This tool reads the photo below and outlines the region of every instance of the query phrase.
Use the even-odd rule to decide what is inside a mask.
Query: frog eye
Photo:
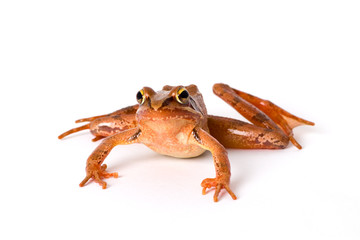
[[[184,88],[180,88],[177,92],[176,95],[176,99],[179,103],[183,104],[187,103],[188,100],[190,95],[189,96],[189,92]]]
[[[142,89],[137,93],[136,97],[137,101],[139,104],[143,104],[145,100],[144,90]]]

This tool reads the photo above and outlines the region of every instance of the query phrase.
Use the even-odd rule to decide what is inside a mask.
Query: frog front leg
[[[118,173],[109,173],[105,171],[106,165],[102,164],[105,159],[113,148],[118,145],[130,144],[138,142],[138,138],[142,132],[137,128],[135,128],[124,131],[120,132],[105,139],[102,142],[94,151],[87,160],[86,169],[86,176],[83,181],[79,184],[82,188],[88,181],[88,180],[92,179],[96,182],[101,185],[104,190],[106,187],[106,182],[101,179],[112,177],[118,178]]]
[[[203,194],[206,194],[206,190],[209,188],[215,188],[215,192],[213,198],[215,202],[217,202],[220,191],[224,188],[230,195],[235,201],[236,198],[235,194],[231,190],[229,186],[231,173],[230,170],[230,164],[228,158],[226,149],[213,137],[208,133],[201,128],[197,128],[192,131],[192,139],[191,137],[192,142],[211,152],[213,156],[216,174],[216,178],[208,178],[202,181],[201,185],[203,188]]]

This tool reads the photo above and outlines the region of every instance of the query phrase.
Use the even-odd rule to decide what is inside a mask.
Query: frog
[[[231,87],[223,83],[213,84],[213,92],[243,116],[247,121],[208,114],[202,95],[195,84],[184,86],[165,86],[158,92],[149,87],[144,87],[136,93],[137,104],[107,114],[76,120],[76,124],[86,122],[83,126],[71,129],[58,136],[59,140],[71,134],[88,129],[94,137],[93,141],[102,140],[88,158],[86,164],[86,176],[78,186],[83,187],[91,180],[100,185],[103,189],[107,188],[106,178],[118,178],[118,172],[106,172],[107,165],[103,163],[113,148],[118,145],[141,143],[158,153],[177,158],[192,158],[197,157],[207,151],[211,151],[215,169],[215,177],[205,179],[201,182],[202,194],[206,194],[214,189],[213,201],[218,202],[220,191],[226,191],[233,200],[238,199],[230,187],[231,172],[227,149],[284,149],[291,143],[300,150],[302,146],[294,139],[293,128],[302,125],[314,125],[314,123],[296,116],[269,101]]]

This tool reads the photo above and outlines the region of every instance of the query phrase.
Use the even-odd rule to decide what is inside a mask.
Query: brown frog
[[[218,201],[220,190],[225,189],[233,199],[237,198],[230,188],[230,166],[227,154],[226,148],[249,149],[282,149],[286,147],[290,140],[297,148],[302,149],[293,137],[292,128],[301,125],[314,125],[314,123],[295,116],[270,102],[232,88],[224,84],[215,84],[213,88],[214,93],[232,106],[252,124],[229,118],[208,115],[202,96],[196,85],[182,86],[164,86],[162,90],[157,92],[146,86],[138,92],[136,96],[138,104],[104,115],[81,119],[75,122],[90,122],[85,125],[68,131],[60,135],[59,140],[72,133],[87,129],[95,136],[94,141],[105,138],[88,158],[86,168],[86,176],[80,184],[82,188],[91,178],[105,189],[107,183],[102,179],[112,177],[118,177],[118,173],[109,173],[105,171],[107,165],[102,163],[115,145],[142,143],[158,153],[181,158],[190,158],[198,156],[208,150],[212,153],[216,172],[215,178],[206,178],[201,184],[205,195],[207,188],[215,188],[214,201]]]

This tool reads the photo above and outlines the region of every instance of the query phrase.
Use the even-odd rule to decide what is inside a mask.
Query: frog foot
[[[215,189],[214,197],[214,202],[218,202],[218,197],[221,190],[222,189],[224,188],[229,194],[232,198],[234,200],[238,199],[237,198],[236,195],[232,192],[229,186],[229,180],[218,177],[216,178],[208,178],[203,180],[201,184],[202,188],[203,186],[202,194],[205,195],[206,193],[207,188],[211,188],[214,187]]]
[[[92,179],[97,183],[102,186],[103,189],[106,189],[107,183],[101,179],[109,178],[111,177],[118,178],[118,174],[117,172],[111,173],[105,171],[105,170],[107,167],[106,163],[100,166],[102,167],[91,165],[86,168],[86,172],[87,172],[86,176],[83,181],[78,185],[81,187],[82,187],[91,179]]]

